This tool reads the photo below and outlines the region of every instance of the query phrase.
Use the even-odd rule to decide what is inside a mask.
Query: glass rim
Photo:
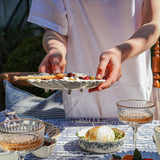
[[[15,132],[17,133],[13,132],[10,133],[5,131],[0,131],[0,133],[9,134],[23,134],[36,132],[44,128],[45,128],[45,124],[42,120],[32,119],[15,119],[13,120],[8,120],[0,123],[0,126],[8,122],[14,122],[23,120],[27,120],[41,122],[43,124],[41,128],[31,131],[21,132]]]
[[[148,100],[136,99],[128,99],[124,100],[120,100],[116,102],[116,104],[118,107],[125,108],[129,108],[132,109],[130,108],[138,109],[151,108],[152,108],[156,106],[154,102]],[[128,106],[121,104],[118,103],[125,102],[133,102],[136,101],[138,102],[139,101],[143,102],[141,101],[146,102],[151,104],[148,106],[144,106],[146,107],[142,106],[140,107],[132,106]]]

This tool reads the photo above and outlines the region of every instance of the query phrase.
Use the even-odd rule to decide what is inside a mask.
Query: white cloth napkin
[[[0,123],[5,122],[3,121],[10,120],[19,119],[19,118],[15,113],[13,110],[6,110],[8,109],[1,111],[0,114]]]

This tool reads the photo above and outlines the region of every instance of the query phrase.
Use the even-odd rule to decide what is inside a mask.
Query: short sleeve
[[[32,0],[32,2],[28,19],[29,22],[36,24],[42,27],[51,29],[64,35],[67,35],[68,29],[68,24],[64,2],[63,0]]]

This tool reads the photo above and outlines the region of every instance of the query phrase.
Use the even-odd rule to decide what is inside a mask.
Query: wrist
[[[121,62],[123,62],[128,59],[129,59],[129,53],[130,53],[132,49],[130,45],[126,43],[123,43],[123,44],[116,46],[116,47],[118,51],[121,55]]]

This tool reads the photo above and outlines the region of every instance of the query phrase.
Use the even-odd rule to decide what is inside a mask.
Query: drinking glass
[[[133,131],[133,150],[137,149],[136,148],[136,143],[137,133],[138,127],[142,125],[143,124],[147,123],[152,122],[155,110],[155,104],[153,102],[144,100],[130,99],[128,100],[122,100],[117,102],[117,108],[119,121],[124,122],[122,123],[127,123],[128,125],[132,127]]]
[[[18,119],[16,120],[5,121],[1,123],[0,124],[0,145],[1,149],[7,151],[12,152],[16,152],[19,158],[17,159],[22,160],[23,160],[26,154],[41,147],[43,145],[44,139],[44,133],[45,125],[43,121],[32,119]]]

